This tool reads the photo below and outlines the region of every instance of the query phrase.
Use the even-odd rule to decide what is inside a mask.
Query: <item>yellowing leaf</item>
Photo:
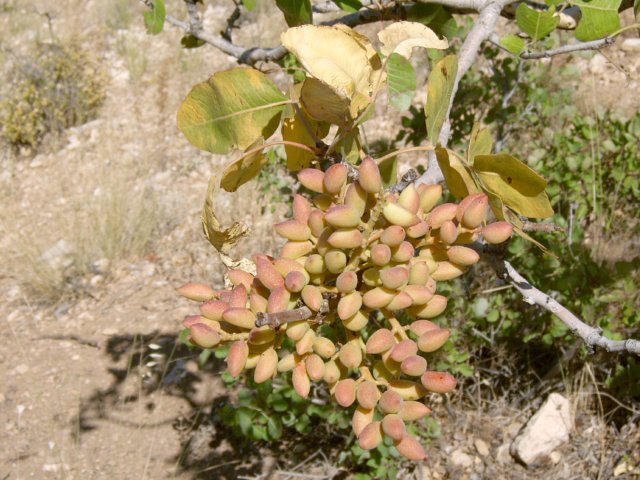
[[[280,115],[285,105],[291,102],[265,74],[253,68],[239,67],[230,70],[217,72],[208,81],[195,85],[180,107],[177,118],[178,127],[192,144],[201,149],[216,153],[227,153],[236,148],[245,149],[260,137],[269,138],[277,128]]]
[[[411,55],[413,48],[418,47],[442,50],[448,48],[448,42],[446,38],[439,39],[435,32],[421,23],[404,21],[393,23],[378,33],[378,37],[382,44],[381,52],[386,56],[396,53],[408,59]]]
[[[481,128],[479,123],[475,123],[472,129],[467,154],[467,159],[470,164],[473,164],[474,158],[478,155],[487,155],[491,153],[493,146],[493,139],[489,130],[487,127]]]
[[[525,164],[514,157],[506,154],[497,155],[479,155],[475,157],[473,169],[486,189],[499,197],[505,205],[519,214],[531,218],[546,218],[554,214],[545,190],[547,184],[546,180]]]
[[[454,55],[449,55],[438,62],[429,75],[427,89],[427,102],[425,106],[426,125],[428,138],[432,144],[436,144],[448,111],[457,72],[457,57]]]
[[[304,121],[318,138],[323,138],[328,134],[329,128],[329,124],[322,122],[318,122],[308,116],[301,111],[293,116],[285,120],[282,126],[282,135],[284,140],[303,144],[315,148],[315,142],[305,126]],[[297,171],[309,167],[315,155],[302,149],[285,145],[285,150],[287,158],[287,166],[290,171]],[[304,115],[304,120],[300,117]]]
[[[435,150],[437,161],[442,171],[447,185],[452,194],[457,198],[464,198],[470,194],[479,192],[478,187],[469,168],[464,159],[452,151],[442,147],[437,147]]]
[[[328,85],[318,79],[311,77],[307,77],[303,84],[301,92],[301,102],[307,112],[316,120],[326,122],[340,126],[345,126],[353,120],[350,111],[350,103],[349,99],[341,97]]]
[[[215,214],[215,202],[214,202],[216,187],[216,181],[215,177],[211,177],[208,186],[207,195],[202,213],[202,224],[205,235],[211,244],[221,253],[226,254],[240,239],[248,234],[248,227],[242,223],[236,222],[228,228],[224,229],[221,226]]]
[[[267,160],[262,150],[259,150],[249,155],[244,155],[239,159],[231,164],[224,170],[221,181],[221,185],[223,189],[229,192],[235,192],[240,186],[249,181],[259,174]],[[264,143],[264,139],[260,138],[246,150],[251,150],[258,147]]]
[[[281,35],[282,44],[295,55],[311,76],[322,82],[335,92],[337,96],[343,99],[358,99],[360,109],[366,107],[366,103],[362,99],[369,99],[373,88],[374,67],[370,59],[372,48],[363,36],[347,30],[344,26],[338,27],[306,25],[300,27],[290,28]]]

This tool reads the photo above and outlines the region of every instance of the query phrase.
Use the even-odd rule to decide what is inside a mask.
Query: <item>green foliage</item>
[[[400,55],[393,53],[390,57],[387,64],[389,100],[390,104],[395,107],[398,111],[404,111],[408,109],[414,96],[417,85],[416,76],[415,72],[409,60],[406,59]]]
[[[457,74],[457,57],[454,55],[449,55],[436,64],[429,76],[428,85],[427,102],[425,107],[426,121],[426,128],[429,141],[434,145],[438,143],[438,138],[449,108],[450,100],[453,93],[454,82]]]
[[[617,31],[620,27],[620,18],[618,10],[623,0],[571,0],[570,4],[580,7],[582,15],[575,33],[577,39],[584,41],[594,40],[605,37]]]
[[[21,59],[19,67],[11,80],[11,89],[9,94],[0,101],[0,135],[9,145],[37,147],[47,134],[59,134],[66,128],[84,123],[95,117],[104,100],[106,77],[103,71],[95,64],[86,51],[76,44],[69,45],[41,44],[35,50],[31,56]]]
[[[277,7],[283,12],[287,24],[291,27],[300,25],[313,23],[311,3],[310,0],[276,0]]]
[[[530,36],[533,41],[537,41],[545,37],[555,29],[559,22],[559,17],[555,15],[555,7],[551,7],[547,10],[541,10],[535,9],[524,3],[521,3],[516,10],[516,21],[521,30],[525,33]]]
[[[165,17],[166,19],[166,13],[164,0],[153,0],[153,7],[150,11],[144,12],[144,21],[147,32],[149,34],[155,35],[161,33],[164,27]]]

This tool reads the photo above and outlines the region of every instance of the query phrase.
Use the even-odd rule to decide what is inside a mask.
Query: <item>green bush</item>
[[[39,44],[30,57],[18,59],[18,67],[10,80],[10,93],[0,100],[0,136],[9,144],[15,147],[24,146],[37,147],[48,134],[57,134],[69,127],[82,124],[94,118],[105,97],[106,76],[90,58],[86,51],[75,45]]]

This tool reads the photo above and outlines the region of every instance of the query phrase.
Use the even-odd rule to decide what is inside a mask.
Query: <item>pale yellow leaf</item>
[[[221,181],[222,188],[228,192],[234,192],[242,185],[257,176],[268,161],[261,149],[257,151],[248,155],[245,153],[242,157],[231,164],[224,170]],[[247,148],[247,152],[264,144],[264,140],[261,136],[259,139]]]
[[[207,195],[202,213],[202,224],[205,235],[211,244],[221,253],[226,254],[240,239],[248,234],[248,227],[240,222],[236,222],[228,228],[223,228],[220,224],[215,213],[215,207],[216,177],[211,177],[208,186]]]
[[[411,55],[413,48],[417,47],[442,50],[448,48],[448,42],[446,38],[439,39],[435,32],[421,23],[405,21],[393,23],[378,33],[378,37],[382,44],[381,52],[386,56],[396,53],[408,59]]]
[[[305,109],[315,120],[326,122],[340,126],[345,126],[353,120],[350,110],[350,100],[340,96],[327,84],[313,77],[307,77],[304,82],[301,92],[301,102]]]

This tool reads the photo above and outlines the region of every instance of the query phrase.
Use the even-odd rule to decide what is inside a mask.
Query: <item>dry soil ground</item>
[[[47,14],[57,40],[83,42],[108,73],[107,100],[97,119],[67,131],[59,144],[19,155],[4,154],[0,176],[1,236],[0,319],[0,479],[44,478],[65,479],[237,478],[271,472],[271,478],[297,478],[280,473],[308,459],[297,471],[311,478],[330,478],[332,451],[296,450],[289,445],[263,446],[231,444],[215,424],[199,423],[198,413],[227,399],[217,374],[219,364],[199,372],[192,356],[175,342],[180,321],[193,307],[177,297],[173,288],[191,280],[221,284],[222,266],[201,233],[199,215],[209,176],[219,171],[228,159],[200,153],[186,142],[175,127],[175,112],[190,86],[235,62],[210,47],[186,52],[179,48],[180,33],[170,28],[159,37],[147,37],[141,24],[142,6],[125,0],[54,1],[0,1],[0,30],[5,66],[12,64],[8,55],[25,55],[33,43],[51,40]],[[622,460],[621,452],[640,437],[631,425],[622,437],[590,412],[584,414],[572,440],[552,463],[530,472],[513,462],[503,448],[539,402],[517,407],[498,402],[482,402],[473,408],[461,399],[436,407],[435,414],[443,423],[443,436],[431,444],[431,462],[414,472],[415,478],[606,478]],[[253,234],[239,246],[238,255],[273,250],[276,241],[269,226],[285,212],[264,207],[267,200],[250,184],[235,197],[220,195],[217,201],[222,221],[241,220],[253,226]],[[283,21],[267,12],[260,22],[239,34],[240,40],[268,45],[275,42]],[[129,248],[108,258],[103,252],[127,236],[113,235],[112,230],[153,232],[141,240],[144,248]],[[206,24],[218,31],[230,11],[229,2],[210,2]],[[608,78],[607,91],[614,91],[630,79],[605,75],[619,70],[606,64],[596,75]],[[637,92],[638,60],[628,63]],[[620,61],[626,54],[614,48],[607,54]],[[83,261],[91,267],[77,273],[72,267]],[[64,295],[51,304],[45,299],[56,298],[63,284]],[[181,5],[177,0],[168,2],[170,9]]]

